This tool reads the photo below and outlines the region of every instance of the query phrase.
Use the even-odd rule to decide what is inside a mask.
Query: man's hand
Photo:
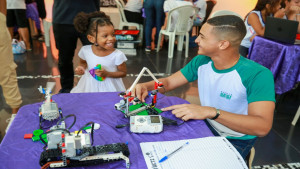
[[[148,94],[148,91],[146,86],[142,84],[137,84],[133,90],[132,91],[132,96],[136,97],[143,102],[145,102],[145,99]]]
[[[83,75],[85,71],[84,67],[82,66],[77,66],[75,70],[75,73],[79,75]]]
[[[178,105],[175,105],[161,109],[164,111],[167,111],[172,110],[172,114],[173,114],[178,118],[183,119],[181,120],[185,121],[192,119],[196,119],[201,120],[208,118],[213,118],[216,114],[216,109],[212,107],[200,106],[201,105],[191,104],[182,104]]]

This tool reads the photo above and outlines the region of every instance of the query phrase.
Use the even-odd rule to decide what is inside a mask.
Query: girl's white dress
[[[122,80],[122,78],[114,78],[106,77],[103,81],[99,81],[97,80],[91,75],[90,70],[94,69],[98,64],[101,64],[101,68],[104,68],[106,71],[111,72],[116,72],[117,70],[117,66],[121,64],[126,61],[128,60],[122,51],[115,49],[115,51],[110,54],[106,56],[102,57],[97,56],[93,53],[91,45],[86,45],[81,48],[79,52],[79,57],[87,62],[87,69],[86,69],[84,74],[79,81],[76,87],[74,87],[71,91],[71,93],[75,93],[96,92],[117,92],[124,91],[126,90]]]

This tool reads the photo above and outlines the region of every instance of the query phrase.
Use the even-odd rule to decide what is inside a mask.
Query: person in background
[[[192,6],[194,4],[189,0],[183,0],[185,1],[179,0],[166,0],[164,4],[164,8],[165,16],[164,24],[161,29],[165,30],[168,22],[168,16],[169,11],[173,9],[181,6],[190,5]],[[180,15],[177,11],[174,11],[178,13],[173,13],[171,22],[171,30],[172,32],[175,28],[175,25],[177,21],[177,16]],[[187,25],[190,27],[193,25]]]
[[[10,33],[12,39],[13,37],[15,25],[16,26],[18,27],[18,31],[20,34],[22,40],[24,41],[26,48],[27,51],[31,51],[31,45],[29,39],[29,32],[27,27],[28,23],[28,21],[26,17],[26,7],[25,0],[9,0],[7,3],[7,18],[6,23]]]
[[[194,25],[199,26],[201,25],[206,15],[206,12],[207,4],[205,0],[190,0],[190,2],[192,2],[194,6],[198,8],[199,10],[199,11],[196,18],[194,22]]]
[[[108,16],[104,13],[99,11],[99,12],[88,13],[88,14],[82,12],[77,15],[74,20],[74,24],[77,31],[87,35],[88,40],[94,45],[87,45],[82,47],[79,52],[80,61],[79,65],[75,70],[76,73],[82,76],[76,87],[71,90],[71,93],[96,92],[120,92],[126,90],[124,85],[122,81],[122,77],[125,77],[127,72],[126,63],[125,63],[127,59],[124,53],[114,48],[114,45],[116,41],[114,34],[114,29],[113,25]]]
[[[0,84],[2,88],[4,97],[6,101],[6,102],[12,109],[12,115],[9,122],[7,129],[8,129],[14,118],[19,109],[22,102],[21,94],[20,94],[17,80],[16,75],[16,69],[17,65],[14,63],[11,43],[11,39],[10,34],[6,26],[6,13],[7,15],[6,6],[6,0],[0,0],[0,54],[0,64],[1,62],[0,71]]]
[[[197,31],[196,27],[202,25],[206,15],[206,12],[207,4],[205,0],[191,0],[189,1],[193,2],[194,6],[198,8],[199,9],[199,13],[198,13],[196,18],[194,22],[192,30],[190,34],[192,36],[189,39],[189,47],[197,47],[197,43],[196,45],[195,40],[197,37]]]
[[[53,25],[53,29],[56,45],[59,52],[59,57],[58,66],[60,73],[61,78],[60,80],[62,89],[60,89],[59,93],[69,93],[73,87],[74,79],[73,59],[75,51],[77,44],[77,39],[79,38],[84,46],[85,45],[91,44],[87,39],[86,35],[76,32],[73,22],[74,17],[80,12],[91,13],[89,12],[99,11],[100,7],[99,8],[100,0],[54,0],[53,9],[53,19],[52,21]]]
[[[144,19],[143,19],[141,10],[142,8],[142,1],[140,0],[128,0],[125,6],[124,12],[127,20],[128,22],[132,22],[140,24],[142,24],[144,23]]]
[[[41,33],[41,23],[39,18],[39,14],[37,6],[37,3],[33,1],[26,0],[26,16],[29,20],[29,24],[33,24],[33,20],[34,21],[37,32],[35,34],[35,30],[34,32],[31,32],[31,37],[34,39],[38,39]],[[32,30],[34,30],[36,29],[32,28]]]
[[[285,6],[285,12],[286,14],[284,18],[287,19],[297,21],[299,22],[298,29],[297,33],[300,33],[300,0],[284,0],[282,6]]]
[[[146,46],[145,50],[146,52],[150,52],[151,50],[152,32],[152,28],[155,27],[156,27],[156,31],[154,40],[155,48],[158,44],[158,39],[159,33],[164,21],[164,16],[163,5],[165,0],[144,0],[144,7],[146,16],[145,33],[145,38]]]
[[[244,21],[246,26],[247,32],[247,33],[242,42],[240,48],[240,54],[245,57],[247,57],[249,48],[253,39],[256,35],[263,36],[264,34],[265,28],[265,24],[267,16],[271,16],[279,18],[283,18],[285,12],[284,8],[281,8],[280,1],[281,0],[258,0],[258,1],[254,9],[247,14]]]
[[[207,5],[205,0],[183,0],[185,1],[179,0],[166,0],[164,4],[165,19],[164,24],[162,27],[163,30],[166,29],[167,23],[168,12],[173,9],[180,6],[189,5],[194,5],[197,9],[198,7],[199,11],[196,15],[197,15],[195,21],[194,19],[193,25],[196,26],[197,26],[201,25],[205,17],[206,13],[206,9]],[[194,26],[193,28],[191,32],[190,44],[198,46],[194,42],[197,37],[196,34],[196,29]],[[172,24],[171,31],[174,29],[177,18],[176,16],[178,15],[177,13],[173,13],[172,20],[173,21]],[[191,26],[190,24],[189,26]]]
[[[163,83],[164,87],[160,92],[166,92],[182,86],[194,81],[198,81],[198,88],[201,105],[195,104],[183,104],[170,106],[162,109],[164,111],[171,111],[176,117],[185,121],[192,120],[206,120],[208,126],[215,135],[226,137],[233,145],[244,159],[248,155],[250,150],[258,137],[262,137],[268,134],[272,127],[273,117],[275,105],[275,98],[274,81],[272,73],[270,70],[244,57],[239,54],[239,47],[242,40],[246,33],[246,29],[243,21],[240,17],[232,15],[215,16],[209,20],[201,27],[200,34],[196,40],[198,44],[198,56],[194,57],[185,67],[168,77],[158,80]],[[149,91],[154,90],[153,81],[137,84],[132,94],[143,102]]]
[[[39,15],[39,19],[40,17],[42,21],[43,24],[43,22],[46,17],[46,13],[45,4],[44,0],[35,0],[35,2],[36,2]],[[39,42],[40,41],[44,41],[44,36],[42,30],[38,30],[38,35],[39,33],[38,37]]]

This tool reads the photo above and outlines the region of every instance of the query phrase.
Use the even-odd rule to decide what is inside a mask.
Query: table
[[[275,85],[275,90],[276,94],[282,94],[290,90],[294,87],[296,83],[300,81],[300,45],[295,45],[285,44],[277,42],[258,36],[256,36],[253,41],[249,49],[249,53],[248,58],[268,68],[272,71],[274,77]]]
[[[213,135],[206,125],[204,121],[200,120],[191,120],[179,126],[164,126],[164,132],[156,134],[137,134],[129,132],[129,128],[125,127],[120,129],[115,128],[116,125],[128,123],[128,119],[126,119],[122,113],[114,109],[114,104],[119,102],[121,98],[118,95],[118,93],[90,93],[68,94],[57,94],[52,97],[57,103],[62,110],[64,116],[71,114],[76,114],[77,120],[70,132],[77,130],[88,122],[92,121],[101,124],[100,130],[95,130],[94,137],[94,145],[101,145],[115,143],[123,143],[128,142],[130,153],[129,157],[131,164],[130,169],[143,169],[147,168],[139,144],[141,142],[166,141],[186,139],[199,138]],[[39,127],[38,109],[42,103],[37,103],[29,105],[23,106],[19,111],[10,128],[0,145],[0,169],[39,168],[39,161],[40,155],[43,150],[43,144],[39,142],[34,142],[29,139],[23,139],[24,134],[31,133]],[[157,107],[161,108],[175,104],[188,103],[188,102],[180,98],[158,94],[158,100]],[[121,169],[125,169],[125,160],[102,164],[94,166],[87,166],[83,168]],[[179,120],[169,112],[163,112],[162,115],[168,118]],[[65,121],[67,126],[71,125],[73,118],[69,118]],[[150,103],[149,97],[145,103]],[[84,167],[75,167],[79,169]]]

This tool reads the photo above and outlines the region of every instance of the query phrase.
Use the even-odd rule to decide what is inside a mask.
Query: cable
[[[42,119],[42,116],[38,116],[41,117],[39,119],[39,123],[40,129],[47,129],[54,125],[54,121],[50,121],[51,125],[50,123],[49,125],[45,127],[46,126],[42,126],[42,124],[45,120],[46,121],[45,119]],[[47,120],[47,121],[48,121],[49,120]]]
[[[121,128],[131,125],[128,123],[126,124],[125,124],[114,126],[117,128]]]
[[[84,126],[80,128],[77,134],[78,137],[79,134],[83,129],[91,124],[92,124],[91,133],[92,140],[92,144],[93,146],[94,138],[93,140],[94,126],[94,122],[88,122],[88,123],[84,125]]]
[[[53,129],[49,131],[46,132],[46,134],[48,134],[55,131],[61,130],[67,132],[69,135],[70,133],[70,131],[66,129],[58,128],[57,129]]]
[[[70,114],[62,118],[57,122],[56,126],[58,127],[59,124],[66,119],[72,116],[74,117],[74,118],[73,122],[69,128],[66,129],[69,130],[72,128],[76,121],[76,116],[74,114]]]

